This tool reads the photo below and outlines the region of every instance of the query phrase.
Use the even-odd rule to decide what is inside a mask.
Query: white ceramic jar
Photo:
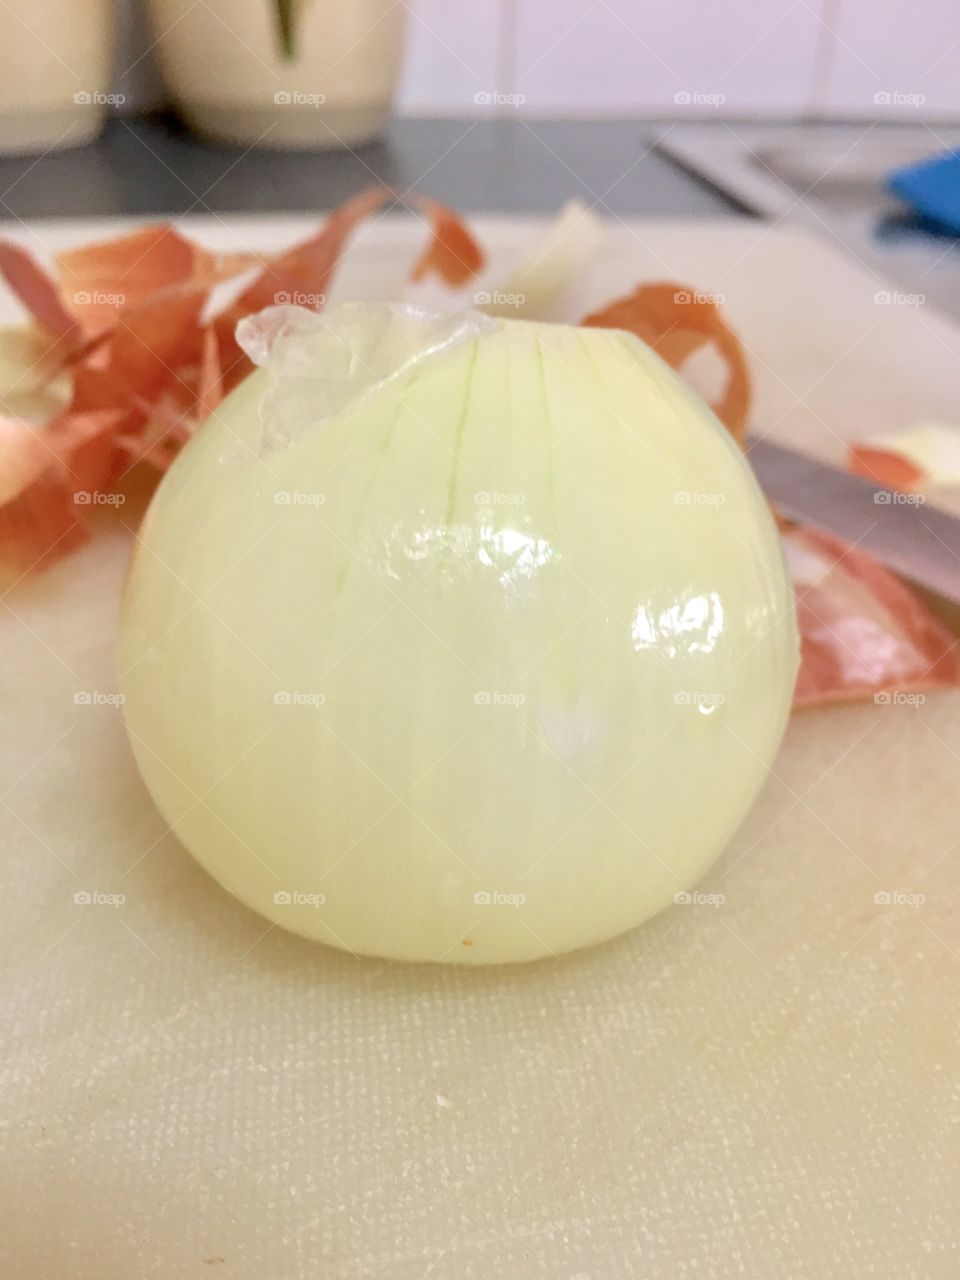
[[[150,0],[153,25],[164,75],[172,95],[191,124],[205,135],[237,144],[287,148],[333,148],[361,143],[376,135],[386,124],[400,69],[406,9],[398,0],[302,0],[295,8],[296,38],[293,58],[283,57],[273,0]]]
[[[107,108],[117,100],[111,89],[114,6],[112,0],[46,0],[42,3],[29,5],[27,15],[19,4],[0,5],[0,154],[25,154],[56,150],[89,142],[99,133]]]

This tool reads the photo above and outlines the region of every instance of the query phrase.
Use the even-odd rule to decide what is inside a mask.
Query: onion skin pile
[[[764,781],[787,719],[799,654],[794,609],[773,520],[745,460],[708,408],[638,338],[608,329],[491,320],[491,330],[419,363],[279,446],[269,449],[269,369],[256,371],[234,391],[173,464],[151,504],[132,565],[123,607],[119,661],[130,738],[148,788],[183,844],[229,892],[281,926],[351,951],[405,960],[486,963],[531,960],[611,938],[654,914],[693,885],[728,842]]]

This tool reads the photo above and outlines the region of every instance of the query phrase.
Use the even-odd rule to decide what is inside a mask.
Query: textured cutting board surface
[[[210,882],[167,831],[139,781],[112,698],[115,615],[130,540],[113,526],[73,559],[4,596],[0,783],[3,848],[0,1125],[1,1274],[39,1280],[222,1276],[237,1280],[383,1280],[707,1278],[953,1280],[960,1272],[960,1071],[957,871],[960,693],[796,714],[766,792],[695,900],[596,950],[513,969],[419,968],[355,959],[272,929]],[[754,426],[835,459],[850,435],[955,414],[958,402],[957,332],[924,309],[872,301],[882,285],[807,239],[753,224],[686,227],[650,223],[612,226],[604,255],[569,305],[572,317],[647,278],[674,278],[722,295],[751,352],[759,390]],[[337,293],[378,297],[398,286],[421,229],[387,220],[363,236]],[[305,222],[196,222],[207,242],[277,247],[305,231]],[[534,223],[479,221],[499,273],[539,237]],[[52,247],[106,228],[36,226],[27,240]]]

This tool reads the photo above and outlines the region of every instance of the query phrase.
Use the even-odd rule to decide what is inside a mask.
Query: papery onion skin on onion
[[[486,319],[487,327],[390,377],[319,419],[303,399],[301,431],[276,443],[270,417],[277,380],[268,366],[244,380],[185,449],[161,484],[142,528],[124,599],[119,661],[130,738],[147,785],[178,837],[219,882],[273,922],[338,947],[397,959],[486,963],[535,959],[611,938],[683,895],[724,848],[766,778],[787,718],[799,654],[793,603],[772,518],[742,454],[704,404],[639,339],[613,330]],[[372,307],[373,328],[388,346],[417,316]],[[337,335],[335,311],[313,320]]]

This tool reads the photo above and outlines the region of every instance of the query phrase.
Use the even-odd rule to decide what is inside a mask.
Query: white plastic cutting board
[[[28,1280],[224,1279],[228,1280],[661,1280],[835,1280],[954,1280],[960,1272],[960,976],[957,875],[960,694],[797,714],[767,791],[703,889],[724,902],[679,905],[625,938],[585,953],[515,969],[415,968],[357,959],[270,929],[211,882],[168,834],[139,782],[115,706],[76,693],[112,693],[115,616],[128,540],[114,529],[43,578],[23,583],[4,599],[0,773],[3,830],[0,1100],[0,1276]],[[828,459],[841,457],[843,438],[928,417],[957,417],[958,332],[926,310],[873,302],[879,283],[804,238],[753,223],[614,225],[603,258],[569,307],[574,316],[645,279],[672,277],[719,294],[750,349],[759,387],[755,423]],[[388,219],[363,236],[337,291],[376,297],[399,283],[420,229]],[[306,230],[305,221],[204,221],[191,228],[210,242],[278,246]],[[537,224],[486,220],[477,227],[496,258],[493,278],[538,237]],[[52,247],[106,228],[32,227],[32,240]],[[123,895],[122,903],[75,901],[75,895]]]

